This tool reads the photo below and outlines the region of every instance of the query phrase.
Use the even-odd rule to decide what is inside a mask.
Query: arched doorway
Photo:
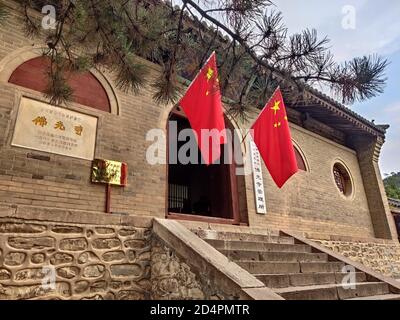
[[[245,188],[244,177],[236,175],[236,165],[235,161],[227,161],[223,155],[221,158],[221,163],[208,166],[201,164],[200,152],[198,152],[198,162],[195,164],[182,164],[179,159],[172,160],[171,151],[171,147],[172,139],[175,139],[168,129],[168,140],[167,189],[167,218],[186,220],[211,222],[229,224],[248,224],[247,213],[247,205],[244,205],[245,200],[239,198],[239,188]],[[190,125],[183,111],[177,106],[169,115],[167,128],[170,128],[171,121],[175,123],[178,136],[182,129],[190,129]],[[221,156],[228,152],[228,145],[221,145]],[[177,150],[184,145],[187,141],[176,141]],[[226,127],[233,132],[233,127],[229,121],[225,119]],[[233,142],[230,140],[229,144],[233,151]],[[240,193],[244,195],[245,191]]]

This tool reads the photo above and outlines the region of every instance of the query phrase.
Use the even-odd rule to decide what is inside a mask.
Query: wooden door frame
[[[213,217],[169,212],[169,152],[169,120],[172,115],[187,119],[185,114],[178,105],[172,109],[168,116],[166,127],[166,133],[167,131],[166,140],[167,145],[166,152],[166,157],[167,161],[166,168],[166,179],[165,202],[165,217],[168,219],[184,220],[205,222],[210,223],[222,224],[239,225],[241,224],[240,218],[239,205],[238,192],[236,172],[236,165],[233,152],[232,157],[233,163],[229,165],[229,179],[230,183],[229,187],[231,195],[231,205],[232,209],[233,217],[232,219]]]

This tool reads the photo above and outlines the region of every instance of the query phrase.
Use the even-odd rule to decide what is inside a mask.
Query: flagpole
[[[241,143],[243,143],[249,134],[251,129],[249,129],[246,134],[243,138]]]

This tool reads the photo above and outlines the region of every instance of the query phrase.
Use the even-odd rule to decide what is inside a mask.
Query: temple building
[[[196,165],[170,161],[171,121],[176,125],[177,133],[190,126],[184,112],[176,105],[163,106],[154,103],[152,88],[148,85],[136,95],[118,89],[112,73],[104,69],[70,75],[68,82],[74,90],[73,100],[65,105],[53,105],[45,95],[49,62],[43,55],[42,41],[27,38],[22,27],[22,15],[14,1],[4,1],[10,16],[0,28],[0,299],[302,299],[399,298],[400,283],[393,279],[400,276],[400,249],[396,227],[386,195],[378,163],[388,126],[375,124],[318,91],[308,87],[301,104],[287,98],[286,104],[299,170],[281,190],[277,188],[261,161],[262,188],[255,183],[257,173],[248,169],[255,164],[249,137],[239,131],[249,129],[261,110],[254,108],[245,122],[225,114],[225,124],[237,134],[242,158],[230,164]],[[93,179],[96,159],[114,161],[121,183],[107,185]],[[166,161],[155,163],[148,162],[149,149],[156,142],[148,133],[157,128],[166,135],[157,157]],[[340,276],[346,266],[354,267],[357,286],[354,290],[342,290]],[[162,69],[149,61],[142,61],[151,71],[150,77],[155,79]],[[55,286],[42,286],[49,270],[55,270]]]

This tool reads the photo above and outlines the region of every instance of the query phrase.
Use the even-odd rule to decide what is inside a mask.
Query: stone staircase
[[[344,277],[350,274],[342,272],[346,263],[307,244],[301,244],[292,237],[279,235],[279,233],[261,234],[239,233],[208,230],[192,230],[199,236],[227,257],[252,274],[279,295],[288,300],[400,300],[399,291],[388,283],[377,278],[367,272],[355,272],[355,282],[353,288],[345,288],[342,284]],[[349,265],[348,260],[343,257]]]

